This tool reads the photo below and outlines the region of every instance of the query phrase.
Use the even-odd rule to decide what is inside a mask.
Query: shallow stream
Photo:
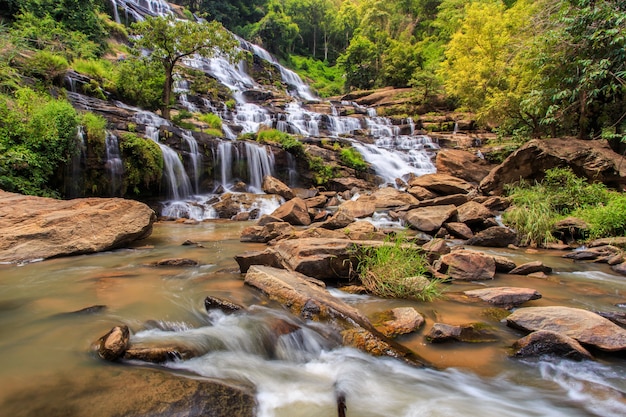
[[[104,253],[57,259],[22,265],[0,265],[0,416],[113,416],[119,391],[109,390],[107,379],[153,368],[136,364],[122,365],[104,362],[92,351],[92,343],[114,326],[125,323],[131,328],[133,341],[174,339],[205,348],[207,353],[194,359],[168,363],[167,372],[251,382],[256,386],[260,416],[337,416],[336,391],[346,394],[347,416],[626,416],[626,361],[624,357],[599,355],[597,361],[575,362],[552,358],[532,360],[510,359],[508,348],[522,334],[505,326],[498,311],[481,304],[453,301],[417,302],[348,295],[332,291],[370,316],[394,306],[415,306],[426,318],[426,326],[418,333],[398,339],[438,369],[415,369],[393,359],[373,358],[357,351],[339,346],[323,325],[301,322],[254,290],[244,285],[233,256],[247,250],[261,249],[263,245],[239,243],[240,230],[250,224],[211,220],[195,225],[158,223],[152,236],[131,248]],[[558,254],[500,250],[491,252],[512,257],[516,263],[539,259],[556,271],[547,279],[498,275],[493,282],[454,284],[446,288],[449,293],[489,286],[522,286],[537,289],[544,297],[526,304],[530,306],[562,305],[604,311],[621,311],[617,304],[626,302],[626,279],[611,272],[606,266],[562,260]],[[492,326],[499,339],[489,343],[431,345],[423,338],[435,321],[453,324],[484,322]],[[303,326],[297,337],[282,335],[270,352],[258,346],[259,333],[273,316]],[[220,313],[207,314],[202,301],[209,294],[253,307],[249,312],[227,316]],[[198,260],[204,265],[196,268],[154,267],[148,265],[161,259],[182,257]],[[107,306],[91,313],[66,314],[95,305]],[[202,247],[181,245],[186,240],[200,243]]]

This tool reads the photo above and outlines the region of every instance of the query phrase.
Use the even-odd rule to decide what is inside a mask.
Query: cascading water
[[[189,155],[190,163],[192,170],[193,189],[196,194],[200,193],[198,181],[199,181],[201,168],[202,164],[202,156],[199,150],[198,144],[196,140],[190,131],[183,131],[182,136],[186,143],[189,149]]]
[[[123,171],[123,163],[121,157],[117,136],[107,131],[105,139],[105,148],[106,160],[105,167],[109,173],[110,185],[110,196],[118,195],[121,184]]]

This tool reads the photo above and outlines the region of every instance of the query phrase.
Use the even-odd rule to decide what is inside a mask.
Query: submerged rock
[[[130,345],[129,341],[130,337],[130,332],[128,326],[122,325],[124,326],[117,326],[113,328],[106,334],[99,339],[98,348],[98,353],[101,358],[110,361],[114,361],[123,357]]]
[[[205,308],[207,312],[216,309],[218,309],[225,313],[229,313],[238,311],[246,309],[242,306],[228,300],[213,296],[207,296],[204,301]]]
[[[425,338],[432,343],[441,343],[457,341],[459,342],[476,343],[492,342],[497,341],[497,337],[492,333],[490,328],[484,324],[480,323],[473,323],[461,325],[451,325],[443,323],[435,323]]]
[[[390,318],[376,325],[376,329],[386,336],[391,337],[411,333],[419,329],[425,322],[424,317],[416,310],[412,307],[398,307],[382,314]]]
[[[184,258],[172,258],[170,259],[165,259],[157,261],[152,265],[157,266],[163,266],[182,267],[186,267],[197,266],[201,264],[197,261],[192,259]]]
[[[136,240],[148,237],[151,233],[156,216],[153,210],[143,203],[117,198],[92,198],[65,200],[28,196],[0,191],[0,262],[18,262],[62,256],[93,253],[123,247]]]

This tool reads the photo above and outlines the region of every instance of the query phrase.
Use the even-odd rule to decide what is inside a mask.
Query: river
[[[392,359],[374,358],[355,350],[336,345],[321,324],[301,322],[243,283],[233,256],[264,245],[239,243],[238,237],[246,222],[208,221],[193,225],[170,222],[155,224],[154,235],[130,248],[104,253],[56,259],[22,265],[0,265],[0,416],[113,416],[122,396],[105,381],[155,368],[137,364],[117,365],[100,360],[92,349],[93,343],[115,325],[128,324],[134,341],[173,338],[206,346],[207,353],[194,359],[172,362],[158,369],[204,377],[252,382],[257,388],[258,416],[337,416],[335,397],[337,388],[346,395],[347,416],[626,416],[626,362],[623,356],[599,356],[596,361],[575,362],[554,358],[523,360],[509,358],[508,346],[522,334],[506,327],[494,311],[477,302],[470,304],[445,300],[426,303],[337,294],[370,316],[393,306],[415,306],[426,318],[426,329],[398,340],[435,365],[435,369],[416,369]],[[512,257],[516,263],[539,259],[556,271],[547,279],[498,275],[494,282],[453,284],[446,288],[450,293],[487,286],[525,286],[537,289],[544,298],[527,303],[534,306],[561,305],[597,310],[620,311],[616,304],[626,302],[626,278],[614,274],[604,265],[577,263],[561,258],[558,253],[527,253],[523,251],[496,250],[491,252]],[[481,321],[491,325],[499,337],[491,343],[431,345],[423,337],[434,321],[457,324]],[[304,327],[298,340],[280,340],[270,354],[256,346],[255,338],[266,317],[279,315]],[[248,312],[227,316],[220,313],[207,314],[202,300],[209,294],[252,307]],[[153,267],[152,262],[177,256],[199,260],[203,266],[191,268]],[[107,306],[89,314],[66,314],[94,305]],[[202,244],[182,246],[188,240]]]

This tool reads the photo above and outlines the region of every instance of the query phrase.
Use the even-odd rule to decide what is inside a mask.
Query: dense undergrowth
[[[587,239],[626,235],[626,194],[607,189],[602,183],[588,183],[586,179],[577,177],[570,168],[555,168],[547,171],[543,180],[532,184],[524,183],[508,188],[508,193],[514,206],[503,214],[503,222],[517,230],[522,238],[521,244],[542,246],[557,239],[554,226],[559,221],[569,216],[578,218],[584,221],[588,227],[584,232]]]

